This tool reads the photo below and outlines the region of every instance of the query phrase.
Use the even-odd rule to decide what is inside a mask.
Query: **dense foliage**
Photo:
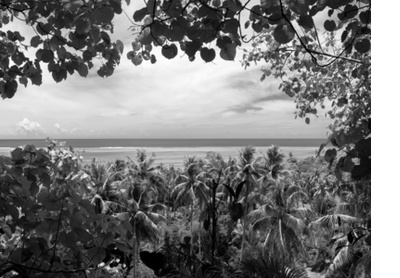
[[[198,56],[206,62],[212,62],[218,54],[224,60],[235,60],[240,47],[245,47],[241,61],[244,67],[262,63],[261,81],[270,76],[281,80],[281,91],[294,98],[297,106],[296,115],[310,122],[310,115],[316,115],[326,108],[326,115],[335,120],[328,139],[318,152],[324,156],[303,161],[284,160],[277,148],[271,148],[262,156],[257,156],[253,147],[242,148],[239,160],[224,160],[219,154],[209,154],[206,159],[188,158],[183,169],[154,165],[154,158],[139,150],[137,159],[106,164],[82,165],[74,151],[52,142],[48,149],[37,149],[30,145],[13,150],[10,157],[0,157],[0,275],[7,277],[136,277],[156,276],[187,277],[264,277],[304,277],[304,265],[333,277],[339,277],[341,272],[353,275],[370,274],[370,211],[371,133],[371,2],[367,0],[263,0],[259,1],[219,0],[149,0],[131,15],[138,32],[126,56],[137,66],[145,60],[156,63],[152,47],[161,47],[162,56],[172,60],[181,50],[192,61]],[[114,15],[123,13],[123,3],[130,5],[129,0],[67,0],[36,1],[0,0],[0,93],[3,98],[12,98],[20,85],[41,85],[44,66],[57,83],[76,72],[85,78],[97,59],[102,63],[96,73],[102,77],[111,76],[125,49],[121,40],[112,41],[110,35],[114,29]],[[34,29],[35,34],[28,43],[18,30],[3,31],[7,25],[14,29],[15,18]]]
[[[239,159],[224,160],[218,153],[208,153],[204,160],[188,156],[183,169],[154,164],[154,156],[148,156],[144,150],[138,150],[136,158],[104,164],[97,163],[81,164],[78,154],[56,142],[50,142],[48,149],[37,149],[30,144],[13,150],[10,157],[0,156],[0,276],[5,277],[155,277],[276,277],[306,277],[305,267],[316,272],[324,272],[330,277],[341,277],[341,273],[356,275],[370,274],[371,235],[370,224],[370,183],[367,178],[354,182],[349,175],[339,181],[323,159],[313,157],[298,161],[292,157],[286,160],[278,148],[274,146],[258,156],[252,147],[241,148]]]

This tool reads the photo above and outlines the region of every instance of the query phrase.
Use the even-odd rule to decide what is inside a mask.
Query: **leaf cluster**
[[[78,157],[73,151],[61,147],[56,143],[51,143],[48,149],[36,149],[33,145],[28,145],[23,148],[16,148],[11,154],[11,158],[0,156],[1,173],[0,180],[1,185],[0,198],[0,219],[2,231],[0,246],[2,253],[0,260],[0,271],[2,275],[12,270],[24,277],[40,275],[50,277],[81,277],[88,273],[101,275],[105,273],[104,265],[112,262],[111,254],[117,250],[124,252],[131,249],[132,227],[128,220],[130,214],[121,214],[118,219],[97,213],[91,202],[92,184],[89,177],[80,166]],[[103,268],[98,266],[103,263]]]
[[[55,81],[59,82],[76,72],[83,77],[87,77],[90,69],[94,66],[93,59],[98,58],[102,64],[97,72],[99,76],[104,77],[110,76],[119,62],[123,51],[123,43],[119,40],[112,42],[110,35],[114,28],[112,22],[114,15],[122,13],[122,4],[120,0],[86,1],[53,1],[3,1],[0,5],[0,28],[17,20],[22,21],[33,30],[34,36],[31,37],[29,42],[25,42],[25,38],[17,31],[0,32],[0,41],[2,52],[0,58],[0,93],[3,98],[12,98],[17,90],[19,83],[27,87],[29,79],[33,85],[42,85],[43,66],[50,73]],[[36,51],[34,57],[29,57],[28,52]]]

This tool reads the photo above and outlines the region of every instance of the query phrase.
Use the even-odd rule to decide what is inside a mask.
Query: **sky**
[[[54,139],[87,138],[325,138],[330,120],[323,114],[311,118],[311,124],[305,124],[304,119],[294,119],[295,102],[278,89],[279,81],[269,77],[260,82],[261,73],[260,66],[253,65],[245,70],[241,65],[239,52],[234,62],[217,58],[213,63],[205,63],[198,55],[193,63],[181,51],[175,59],[167,60],[161,55],[159,47],[155,49],[157,60],[156,65],[145,61],[139,66],[133,65],[126,57],[126,53],[131,50],[131,43],[135,37],[129,28],[131,24],[127,17],[123,14],[114,19],[115,31],[111,38],[123,40],[125,48],[121,62],[112,76],[104,79],[98,76],[96,66],[85,79],[76,73],[60,83],[56,83],[49,74],[44,74],[42,86],[29,85],[25,89],[21,84],[14,98],[0,101],[0,138],[6,139],[21,138],[44,138],[49,137]],[[32,31],[17,23],[17,25],[28,42]],[[132,15],[134,7],[126,8],[127,14]]]

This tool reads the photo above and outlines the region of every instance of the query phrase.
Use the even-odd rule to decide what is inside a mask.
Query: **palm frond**
[[[285,200],[283,190],[282,191],[279,187],[279,185],[276,185],[272,187],[268,194],[271,203],[278,207],[282,207],[281,208],[285,207]]]
[[[185,182],[178,184],[173,188],[171,192],[171,196],[172,198],[176,198],[179,192],[180,192],[185,189],[186,185],[186,182]]]
[[[293,202],[301,200],[307,200],[308,198],[307,194],[304,191],[299,185],[291,184],[287,189],[285,193],[287,197],[287,203],[290,204]]]
[[[289,254],[289,258],[293,259],[297,257],[302,254],[306,254],[306,251],[301,238],[299,234],[294,230],[286,225],[283,221],[281,227],[281,229],[282,237],[285,244],[283,245],[287,248],[285,250],[281,250],[281,252],[286,252]]]
[[[275,223],[277,219],[277,218],[271,216],[268,216],[261,218],[254,222],[251,227],[252,231],[255,232],[260,230],[265,231],[269,229],[271,229],[272,225],[273,227]]]
[[[139,239],[144,241],[147,240],[151,242],[153,242],[157,241],[158,237],[158,229],[156,224],[144,213],[140,211],[139,211],[135,214],[134,218],[135,224],[135,229],[136,235]]]
[[[282,221],[284,225],[285,225],[294,231],[298,234],[308,234],[308,230],[307,226],[302,220],[295,217],[294,216],[287,213],[285,213],[282,218]]]
[[[248,203],[251,204],[266,204],[264,203],[268,202],[268,197],[264,195],[257,192],[252,192],[247,198]]]
[[[196,180],[200,179],[204,179],[208,174],[208,172],[206,171],[202,171],[196,175],[195,178]]]
[[[163,204],[159,203],[154,204],[148,205],[147,206],[148,210],[152,212],[155,212],[156,213],[160,211],[168,209],[167,208],[167,206]]]
[[[267,149],[267,155],[268,163],[271,165],[281,164],[282,163],[285,156],[280,150],[278,146],[274,145],[271,146],[271,147]]]
[[[317,219],[317,220],[310,222],[310,227],[316,229],[320,228],[331,231],[332,230],[339,226],[343,223],[354,223],[359,221],[359,219],[348,215],[340,214],[332,214],[330,215],[326,215]]]
[[[349,214],[354,213],[354,202],[342,202],[342,201],[336,204],[335,213],[340,214]]]
[[[340,233],[338,237],[335,238],[335,241],[332,247],[333,250],[335,251],[349,245],[348,239],[347,235],[345,235],[342,233]]]
[[[269,179],[270,181],[268,174],[261,174],[259,178],[256,181],[257,183],[262,185],[263,184],[268,183]]]
[[[298,185],[294,184],[291,184],[287,189],[286,194],[289,196],[294,193],[296,192],[303,191],[302,187]]]
[[[195,195],[192,187],[188,188],[186,186],[183,190],[179,191],[175,199],[174,204],[175,208],[179,207],[180,206],[187,206],[191,204],[195,201]]]
[[[104,214],[108,212],[108,211],[112,209],[117,210],[121,208],[126,208],[123,205],[118,202],[106,200],[106,201],[103,202],[103,208],[102,213]]]
[[[284,169],[282,165],[278,164],[277,164],[273,166],[270,173],[271,173],[271,177],[274,179],[278,179],[278,178],[280,175],[282,170]]]
[[[299,268],[291,267],[287,266],[279,260],[271,257],[263,258],[260,253],[257,257],[251,256],[246,256],[242,262],[242,269],[241,273],[236,273],[240,275],[246,274],[250,276],[244,276],[247,277],[258,277],[267,278],[271,277],[288,278],[306,278],[307,276],[305,271]]]
[[[256,151],[254,147],[250,146],[245,146],[247,147],[243,147],[239,152],[239,165],[241,165],[243,167],[248,164],[254,159],[254,155]]]
[[[167,223],[167,219],[162,215],[157,213],[152,212],[148,212],[146,213],[150,220],[156,224],[161,223],[159,222]]]
[[[335,270],[342,268],[348,264],[351,263],[353,257],[351,252],[350,251],[350,247],[348,246],[344,246],[338,253],[335,257],[330,266],[329,265],[328,273],[332,272]]]
[[[257,209],[253,211],[251,211],[248,215],[249,220],[251,221],[255,221],[261,218],[263,218],[269,216],[273,216],[277,215],[277,210],[272,206],[268,204],[264,204]]]
[[[204,184],[206,183],[200,182],[199,181],[195,183],[194,186],[193,190],[195,195],[199,200],[201,204],[203,204],[207,203],[210,189]]]
[[[313,210],[309,207],[299,207],[297,208],[293,208],[290,210],[290,214],[291,214],[297,217],[297,218],[304,219],[313,219],[316,215],[315,211]]]
[[[242,168],[242,172],[251,172],[249,173],[255,172],[255,169],[253,165],[251,164],[247,164]]]
[[[275,218],[268,227],[268,232],[267,236],[264,241],[263,246],[263,251],[266,256],[273,256],[276,258],[280,258],[281,260],[289,262],[294,260],[299,257],[299,255],[306,253],[305,248],[299,235],[296,231],[291,228],[284,222],[277,218]]]

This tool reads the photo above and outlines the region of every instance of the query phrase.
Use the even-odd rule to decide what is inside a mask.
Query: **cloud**
[[[46,130],[44,129],[40,123],[33,121],[28,120],[30,119],[25,118],[24,119],[16,124],[16,132],[21,135],[37,136],[41,136],[46,134]]]
[[[81,133],[81,130],[78,128],[67,129],[62,127],[61,126],[61,125],[57,123],[53,126],[55,126],[56,132],[57,135],[61,135],[65,136],[72,135],[76,135]]]
[[[174,59],[168,60],[162,56],[160,47],[155,47],[153,51],[157,58],[157,64],[144,63],[136,67],[124,56],[113,75],[107,78],[100,78],[96,73],[98,67],[97,63],[85,79],[76,74],[70,76],[61,84],[57,84],[45,70],[43,76],[43,83],[40,87],[36,86],[20,87],[15,97],[10,101],[0,103],[0,117],[9,119],[22,117],[36,120],[43,125],[21,124],[18,134],[15,125],[6,121],[0,122],[0,132],[2,138],[31,137],[35,134],[43,134],[45,129],[50,133],[46,136],[64,138],[151,138],[228,137],[265,137],[278,136],[283,137],[290,131],[306,132],[304,120],[293,121],[295,105],[291,99],[278,89],[280,81],[269,77],[260,82],[261,73],[260,66],[255,65],[245,70],[239,62],[227,62],[218,57],[211,63],[205,63],[199,56],[191,63],[186,56],[179,55]],[[128,29],[132,24],[123,14],[114,18],[116,26],[112,39],[121,39],[124,43],[127,52],[131,49],[130,43],[135,38]],[[287,127],[285,135],[276,133],[283,127]],[[133,14],[132,4],[125,10],[129,14]],[[137,9],[145,5],[134,0]],[[320,134],[324,136],[325,129],[321,129]]]
[[[236,79],[229,85],[233,88],[240,90],[249,90],[249,89],[261,87],[261,84],[259,84],[253,80],[250,80]]]
[[[253,100],[253,103],[257,103],[269,101],[275,101],[279,100],[288,101],[292,103],[293,101],[293,99],[292,99],[288,96],[282,92],[279,93],[265,96],[264,96],[257,98]]]
[[[260,107],[251,106],[253,105],[243,104],[245,105],[239,105],[233,106],[228,108],[226,112],[229,111],[240,113],[245,113],[249,111],[259,111],[264,109]]]

